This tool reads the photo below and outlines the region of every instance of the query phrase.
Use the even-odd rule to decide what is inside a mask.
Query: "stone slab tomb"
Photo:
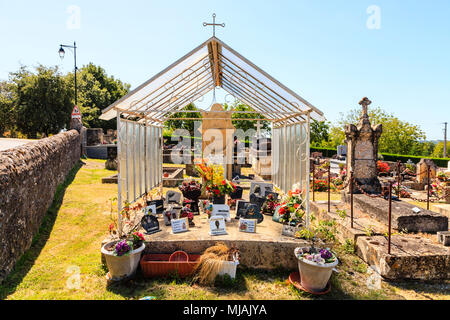
[[[432,211],[421,208],[419,213],[416,213],[412,210],[415,206],[409,203],[402,201],[392,201],[392,227],[400,231],[405,230],[408,232],[416,232],[435,233],[439,231],[448,231],[448,217]],[[358,207],[360,210],[374,219],[383,223],[388,224],[388,209],[389,203],[387,200],[378,197],[374,198],[361,194],[354,194],[354,205]],[[341,192],[342,202],[350,203],[350,195],[345,192]]]

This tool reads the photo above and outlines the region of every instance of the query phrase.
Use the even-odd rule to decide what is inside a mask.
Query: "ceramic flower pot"
[[[104,255],[109,272],[110,278],[113,281],[118,281],[129,277],[135,274],[137,267],[138,267],[141,255],[145,247],[144,243],[138,248],[132,251],[128,255],[120,256],[115,256],[113,251],[105,249],[115,244],[115,241],[105,244],[101,249],[101,253]]]
[[[313,292],[321,292],[325,290],[331,276],[333,268],[338,264],[338,259],[331,263],[319,264],[315,262],[307,260],[302,258],[298,258],[298,265],[300,276],[301,281],[301,285],[306,289]],[[297,258],[297,250],[301,248],[298,248],[295,251],[295,255]],[[302,248],[303,249],[309,249],[307,248]]]

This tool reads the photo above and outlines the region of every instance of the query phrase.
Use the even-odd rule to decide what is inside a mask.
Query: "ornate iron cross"
[[[213,26],[213,35],[215,38],[215,27],[218,26],[225,27],[225,23],[217,24],[215,22],[216,15],[214,12],[212,16],[213,18],[213,23],[208,23],[204,22],[203,25],[204,27],[209,26]]]

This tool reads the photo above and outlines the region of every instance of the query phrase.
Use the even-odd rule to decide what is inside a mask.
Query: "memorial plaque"
[[[269,183],[257,182],[252,182],[251,185],[250,191],[250,195],[254,194],[258,196],[263,197],[267,191],[273,191],[273,184]]]
[[[211,216],[212,217],[221,216],[222,218],[223,216],[226,221],[230,221],[231,220],[230,215],[230,207],[227,205],[218,204],[214,204],[213,206],[213,210]]]
[[[261,214],[260,209],[258,206],[258,205],[250,203],[247,207],[243,215],[240,216],[240,218],[249,219],[256,219],[258,224],[262,222],[264,218],[265,217]]]
[[[210,228],[210,232],[209,234],[213,236],[214,235],[223,235],[227,234],[226,230],[226,226],[224,217],[218,216],[210,218],[209,220]]]
[[[256,219],[247,219],[241,218],[239,221],[239,231],[242,232],[252,233],[256,233],[256,229],[257,221]]]
[[[171,206],[170,205],[166,211],[165,211],[163,215],[165,224],[167,226],[171,225],[171,220],[180,218],[179,217],[179,213],[181,209],[181,207],[179,208],[175,208]]]
[[[246,212],[248,206],[251,203],[243,200],[238,200],[236,206],[236,214],[235,219],[240,219],[240,217],[244,215]]]
[[[164,201],[161,199],[157,200],[147,201],[147,205],[149,206],[154,205],[156,206],[156,213],[158,214],[162,214],[164,211]]]
[[[175,233],[180,233],[185,232],[189,230],[189,223],[188,218],[181,218],[179,219],[172,219],[171,221],[172,231],[175,235]]]
[[[157,213],[156,205],[154,204],[151,205],[144,208],[144,215],[152,215],[156,217]]]
[[[155,216],[150,214],[151,215],[144,215],[141,220],[141,226],[143,227],[147,234],[152,234],[161,231],[160,228],[158,220]]]
[[[181,200],[181,193],[169,190],[166,194],[166,203],[169,204],[180,204]]]

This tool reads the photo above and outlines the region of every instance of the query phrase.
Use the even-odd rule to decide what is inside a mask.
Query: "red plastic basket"
[[[169,258],[169,261],[172,262],[178,261],[179,262],[185,262],[189,261],[189,257],[187,253],[183,251],[177,251],[173,253],[172,253]]]
[[[173,274],[177,274],[181,277],[185,277],[191,275],[198,264],[198,261],[201,255],[189,254],[188,257],[188,261],[169,261],[171,254],[145,254],[140,261],[141,269],[143,273],[144,277],[162,277],[167,276]]]

